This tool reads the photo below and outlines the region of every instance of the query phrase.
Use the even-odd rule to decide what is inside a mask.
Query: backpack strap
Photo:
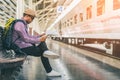
[[[20,48],[16,45],[14,43],[21,37],[19,37],[14,41],[12,43],[14,48],[15,47],[17,48],[13,50],[15,51],[15,52],[19,54],[24,54],[26,58],[26,55],[27,57],[26,53],[22,52]],[[25,21],[20,19],[16,19],[16,21],[15,19],[11,26],[12,32],[13,33],[15,23],[20,22],[21,22],[25,25],[26,25]]]
[[[21,22],[25,25],[26,25],[25,21],[21,19],[17,19],[13,21],[12,25],[13,27],[15,23],[20,22]]]
[[[26,24],[23,20],[19,19],[16,19],[16,21],[15,19],[11,25],[12,27],[11,26],[12,32],[13,33],[15,23],[20,22],[22,22],[25,26]],[[18,39],[14,39],[16,40],[11,43],[13,43],[17,42],[15,41],[17,40],[21,37],[16,38]]]

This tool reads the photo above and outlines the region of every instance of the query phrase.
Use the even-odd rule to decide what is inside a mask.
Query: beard
[[[26,21],[27,24],[30,24],[32,22],[30,21]]]

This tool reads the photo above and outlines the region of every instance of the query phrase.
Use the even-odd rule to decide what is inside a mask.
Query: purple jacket
[[[19,46],[21,48],[29,47],[33,45],[31,44],[36,44],[40,43],[40,36],[33,36],[28,33],[28,31],[27,27],[28,29],[27,24],[25,20],[26,25],[25,26],[23,22],[17,22],[14,26],[13,37],[13,41],[15,41],[15,44]]]

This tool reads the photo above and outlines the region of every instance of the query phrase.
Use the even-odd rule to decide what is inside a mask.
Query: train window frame
[[[66,20],[64,23],[65,23],[65,28],[67,25]]]
[[[80,22],[83,22],[83,13],[80,13],[79,16],[80,18]]]
[[[113,10],[115,10],[120,9],[120,0],[113,0]]]
[[[74,25],[73,24],[73,18],[70,18],[70,26]]]
[[[87,6],[86,13],[87,11],[86,18],[87,19],[91,19],[92,17],[92,6],[91,4],[88,8]]]
[[[67,21],[67,27],[71,26],[70,25],[69,22],[69,18]]]
[[[76,13],[74,16],[74,23],[77,24],[77,19],[78,15]]]
[[[97,16],[99,16],[103,14],[104,12],[105,14],[105,0],[98,0],[97,3]]]

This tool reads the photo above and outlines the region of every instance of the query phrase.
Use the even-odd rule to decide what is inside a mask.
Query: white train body
[[[118,57],[120,58],[120,0],[81,0],[81,2],[80,2],[66,15],[58,22],[54,25],[54,28],[59,32],[60,36],[53,37],[53,39],[61,41],[78,47],[83,46],[98,48],[113,56]]]
[[[60,22],[55,25],[59,32],[61,32],[62,36],[65,37],[73,37],[86,38],[90,38],[111,39],[120,39],[120,5],[120,0],[81,0],[81,2],[66,15]]]

